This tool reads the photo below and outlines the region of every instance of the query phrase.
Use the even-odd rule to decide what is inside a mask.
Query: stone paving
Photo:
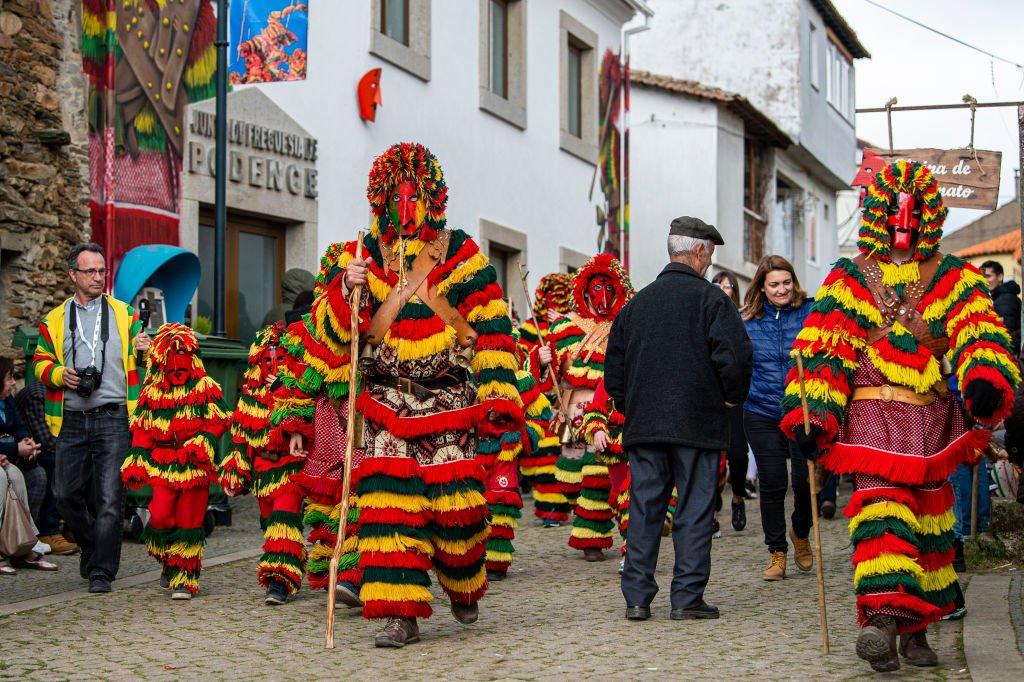
[[[767,555],[762,542],[756,501],[747,501],[749,523],[745,532],[733,532],[723,517],[724,537],[714,543],[712,579],[705,597],[723,610],[720,621],[669,621],[668,590],[671,544],[665,540],[657,577],[663,589],[654,605],[654,619],[638,623],[625,621],[614,559],[590,565],[566,545],[567,529],[541,529],[526,518],[517,543],[518,554],[509,579],[494,585],[482,605],[480,622],[470,627],[458,625],[439,596],[432,619],[421,622],[423,641],[400,650],[376,650],[371,642],[377,626],[340,607],[334,651],[323,650],[325,595],[303,590],[295,601],[278,608],[266,607],[255,581],[255,559],[216,566],[203,574],[201,596],[189,602],[172,602],[156,582],[0,618],[5,644],[0,662],[0,677],[48,680],[75,679],[371,679],[376,674],[390,679],[655,679],[674,678],[853,679],[874,675],[854,654],[855,628],[847,536],[843,519],[822,522],[832,653],[824,657],[820,648],[815,576],[795,571],[783,582],[765,583],[760,577]],[[916,679],[969,679],[963,660],[961,623],[940,623],[929,632],[942,664],[936,669],[903,668],[897,676]]]

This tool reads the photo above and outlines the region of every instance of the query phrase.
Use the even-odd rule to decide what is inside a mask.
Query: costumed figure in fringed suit
[[[420,639],[417,618],[431,616],[430,568],[451,601],[453,615],[462,623],[476,622],[479,601],[486,591],[485,554],[489,531],[484,472],[476,453],[496,452],[493,442],[523,427],[523,411],[515,376],[517,366],[507,306],[495,272],[475,242],[462,231],[445,228],[447,192],[438,160],[421,144],[404,143],[392,146],[373,162],[367,190],[373,218],[362,259],[355,260],[356,242],[346,244],[338,262],[345,274],[331,280],[314,304],[302,341],[308,367],[316,363],[329,382],[347,378],[350,309],[346,296],[352,287],[365,284],[359,313],[361,336],[367,343],[360,365],[362,384],[356,405],[364,421],[365,458],[353,476],[358,496],[361,590],[364,617],[388,619],[374,643],[381,647],[400,647]]]
[[[550,430],[554,413],[547,398],[541,391],[529,368],[527,360],[520,345],[516,357],[525,365],[516,372],[517,387],[524,407],[525,425],[521,431],[509,431],[493,444],[499,448],[496,454],[484,453],[484,443],[478,456],[487,473],[486,498],[491,512],[491,533],[487,544],[486,567],[488,581],[504,580],[515,553],[513,542],[523,503],[519,488],[519,475],[517,464],[542,448],[550,451],[558,447],[558,437]],[[518,337],[518,331],[513,331],[514,337]]]
[[[584,430],[584,415],[603,379],[605,350],[612,321],[634,292],[628,277],[617,260],[609,254],[601,254],[590,259],[575,275],[573,281],[574,311],[555,320],[549,330],[549,338],[556,346],[552,367],[562,387],[563,417],[568,425],[561,455],[557,462],[556,476],[565,495],[575,502],[573,526],[569,541],[569,546],[583,551],[588,562],[604,560],[603,550],[611,547],[614,512],[609,503],[611,484],[608,468],[586,442]],[[614,411],[610,421],[622,424],[623,416]]]
[[[336,336],[327,331],[333,325],[347,325],[347,321],[334,318],[329,303],[317,305],[329,283],[344,274],[338,263],[345,245],[335,242],[323,254],[314,289],[314,302],[311,312],[288,326],[280,340],[284,354],[279,370],[280,384],[275,391],[274,411],[271,417],[274,438],[284,443],[290,453],[293,449],[304,458],[301,468],[290,478],[305,497],[304,521],[310,530],[307,540],[311,545],[306,565],[307,579],[311,589],[327,589],[329,569],[340,525],[340,509],[346,441],[348,374],[334,369],[348,364],[349,344],[336,342]],[[357,540],[359,514],[353,489],[351,493],[346,530],[335,589],[337,598],[349,608],[362,607],[358,595],[361,578]],[[363,449],[353,449],[353,472],[363,460]],[[313,337],[326,339],[313,347],[306,343]]]
[[[150,517],[141,538],[148,550],[162,565],[162,585],[172,588],[172,599],[189,599],[199,591],[199,578],[205,542],[203,522],[206,513],[210,483],[217,480],[215,461],[217,440],[228,427],[229,417],[222,405],[222,391],[216,381],[208,376],[198,355],[199,345],[194,332],[184,324],[164,324],[154,338],[148,358],[149,364],[136,409],[130,420],[132,443],[122,466],[122,479],[129,488],[135,489],[148,483],[154,491],[148,509]]]
[[[858,620],[862,627],[856,653],[880,672],[900,667],[897,649],[913,666],[937,665],[937,658],[924,637],[927,625],[952,609],[954,596],[952,491],[947,477],[960,463],[976,461],[991,435],[984,427],[990,428],[1009,413],[1020,375],[1010,351],[1010,337],[993,308],[982,274],[964,260],[938,252],[945,212],[934,175],[921,164],[899,161],[880,170],[866,193],[856,259],[840,259],[826,279],[792,351],[803,358],[812,427],[809,437],[803,431],[797,371],[794,366],[787,379],[782,427],[810,457],[820,447],[823,466],[836,473],[853,473],[856,490],[845,511],[850,520]],[[948,389],[950,373],[962,392],[964,410]]]
[[[303,466],[304,458],[291,455],[280,438],[272,438],[270,418],[274,403],[272,385],[276,381],[285,353],[280,347],[283,324],[277,323],[258,330],[248,356],[248,365],[231,424],[232,440],[230,450],[221,463],[220,484],[230,497],[251,491],[258,501],[264,537],[263,554],[259,562],[257,573],[259,584],[267,590],[265,602],[269,605],[281,605],[297,592],[301,584],[307,556],[303,535],[302,509],[304,493],[291,479]]]
[[[522,454],[520,458],[520,472],[532,489],[535,516],[541,520],[544,527],[556,527],[568,520],[572,506],[561,489],[561,485],[556,478],[556,464],[561,451],[561,442],[556,432],[550,430],[531,452]],[[540,367],[541,335],[546,341],[550,322],[569,312],[572,305],[572,275],[565,273],[550,273],[543,276],[535,292],[533,307],[534,316],[520,327],[520,344],[529,356],[528,361],[532,367]],[[553,398],[552,373],[548,370],[539,381],[540,388],[548,396],[549,400]],[[553,344],[548,342],[549,348],[553,349]]]

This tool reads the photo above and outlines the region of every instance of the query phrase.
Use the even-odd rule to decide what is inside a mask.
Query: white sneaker
[[[50,545],[41,541],[37,541],[33,548],[33,552],[39,555],[43,555],[50,554],[52,550]]]
[[[624,571],[625,562],[625,558],[622,558],[619,565],[618,570],[618,574],[622,575]]]

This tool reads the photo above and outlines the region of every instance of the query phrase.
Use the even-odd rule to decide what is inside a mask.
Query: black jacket
[[[1019,353],[1021,340],[1021,301],[1020,297],[1021,287],[1014,281],[1005,281],[990,292],[996,312],[1001,318],[1010,333],[1013,343],[1013,347],[1015,354]]]
[[[625,416],[623,443],[626,448],[642,444],[673,444],[721,451],[729,446],[729,421],[725,403],[741,404],[747,396],[752,372],[752,346],[736,307],[724,293],[686,265],[670,262],[653,283],[641,290],[622,310],[614,321],[608,343],[605,368],[605,387]]]

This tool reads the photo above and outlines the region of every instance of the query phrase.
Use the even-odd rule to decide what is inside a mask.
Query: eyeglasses
[[[99,268],[85,269],[73,268],[74,271],[81,273],[85,275],[90,278],[98,276],[105,277],[107,273],[107,268]]]
[[[732,284],[726,283],[719,283],[718,286],[722,289],[730,289],[730,290],[734,288]]]

